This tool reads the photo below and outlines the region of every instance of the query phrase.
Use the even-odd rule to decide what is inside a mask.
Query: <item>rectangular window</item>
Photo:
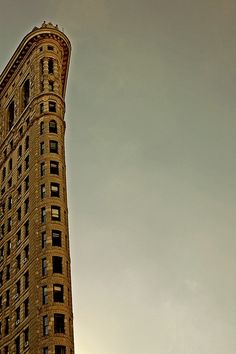
[[[24,248],[24,262],[26,262],[29,258],[29,244],[27,244]]]
[[[24,348],[28,347],[29,345],[29,328],[26,328],[24,331]]]
[[[8,240],[7,243],[7,256],[9,256],[11,252],[11,240]]]
[[[15,322],[16,326],[19,325],[20,321],[20,307],[18,307],[15,312],[16,324]]]
[[[50,174],[60,175],[59,174],[59,162],[55,161],[50,161]]]
[[[15,343],[15,354],[20,354],[20,334],[17,338],[16,336]]]
[[[25,236],[26,238],[29,234],[29,220],[27,220],[24,225]]]
[[[42,103],[40,103],[40,113],[41,115],[44,111],[44,104]]]
[[[26,171],[29,167],[29,154],[25,159],[25,169]]]
[[[46,190],[45,185],[46,184],[42,184],[41,187],[41,199],[44,199],[45,197]]]
[[[59,302],[63,303],[64,301],[63,289],[63,285],[59,284],[54,284],[53,287],[53,298],[54,302]]]
[[[50,101],[49,102],[49,112],[56,112],[56,102]]]
[[[13,202],[13,200],[11,196],[8,198],[8,210],[11,210]]]
[[[9,307],[10,303],[10,292],[9,288],[6,292],[6,307]]]
[[[41,221],[43,225],[46,221],[46,210],[44,206],[42,209],[41,207]]]
[[[27,135],[25,139],[25,150],[29,149],[29,136]]]
[[[30,83],[29,79],[27,79],[24,84],[23,87],[23,109],[27,106],[29,102],[30,92]]]
[[[20,199],[21,198],[22,188],[20,185],[17,189],[17,199]]]
[[[12,219],[10,218],[8,218],[8,225],[7,223],[8,227],[8,232],[10,232],[12,228]]]
[[[21,283],[19,279],[16,283],[16,293],[15,298],[18,298],[20,294],[21,290]]]
[[[18,159],[20,159],[22,155],[22,145],[20,145],[18,149]]]
[[[62,257],[57,256],[53,256],[52,258],[53,262],[53,273],[57,273],[62,274]]]
[[[41,155],[44,154],[45,149],[45,145],[44,142],[41,142],[40,145],[40,153]]]
[[[19,222],[21,219],[21,208],[18,208],[17,211],[17,218]]]
[[[10,280],[10,265],[9,263],[6,267],[6,281]]]
[[[42,276],[46,276],[47,274],[47,262],[46,257],[42,259]]]
[[[51,197],[60,197],[59,188],[60,187],[59,183],[56,183],[52,182],[50,186],[51,192]]]
[[[29,198],[27,198],[24,203],[25,209],[25,213],[26,215],[29,211]]]
[[[58,142],[53,140],[50,140],[49,143],[49,149],[50,153],[58,153]]]
[[[12,179],[11,177],[8,181],[8,188],[11,188],[12,184]]]
[[[5,347],[4,345],[4,350],[3,354],[9,354],[9,352],[8,345],[6,345]]]
[[[45,174],[45,164],[43,161],[40,165],[40,174],[42,178]]]
[[[27,176],[24,181],[25,185],[25,190],[26,192],[29,188],[29,176]]]
[[[48,349],[48,347],[44,347],[43,350],[43,354],[49,354]]]
[[[29,286],[29,271],[27,271],[24,275],[24,280],[25,288],[26,290]]]
[[[56,246],[61,247],[61,231],[57,230],[52,230],[52,246]]]
[[[66,347],[65,346],[57,345],[55,347],[55,354],[66,354]]]
[[[43,286],[42,289],[42,304],[44,305],[48,303],[48,295],[47,286]]]
[[[19,271],[21,267],[21,254],[19,254],[18,256],[17,254],[16,261],[17,271]]]
[[[48,316],[46,315],[47,316],[43,316],[43,334],[44,336],[48,335],[49,331],[48,330]]]
[[[41,236],[42,234],[42,248],[45,248],[46,246],[46,238],[47,240],[46,232],[42,232]]]
[[[51,206],[51,219],[54,221],[59,221],[61,220],[60,211],[60,207],[56,206]]]
[[[6,317],[5,320],[5,332],[4,330],[5,335],[8,335],[9,333],[9,325],[10,321],[9,317]]]
[[[24,318],[27,318],[29,314],[29,298],[27,298],[24,302]]]
[[[54,314],[54,333],[65,333],[65,328],[64,324],[65,318],[64,314]]]
[[[22,174],[22,165],[20,165],[17,170],[18,178],[20,178]]]
[[[49,91],[52,91],[53,93],[54,89],[54,83],[51,79],[49,82]]]

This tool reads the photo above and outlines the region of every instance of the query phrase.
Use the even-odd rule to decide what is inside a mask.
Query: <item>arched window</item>
[[[52,133],[57,133],[57,124],[55,120],[50,120],[49,125],[49,132]]]

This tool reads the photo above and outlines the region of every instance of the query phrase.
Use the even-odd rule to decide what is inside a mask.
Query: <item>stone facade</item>
[[[71,47],[68,39],[55,25],[45,23],[39,28],[35,27],[22,41],[0,77],[0,192],[1,198],[0,203],[0,354],[74,354],[70,259],[68,235],[68,217],[66,187],[66,172],[64,146],[65,123],[64,119],[65,107],[64,102]]]

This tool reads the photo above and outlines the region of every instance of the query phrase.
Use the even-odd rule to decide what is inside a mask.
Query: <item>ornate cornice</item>
[[[25,36],[21,42],[13,55],[4,70],[0,76],[0,93],[3,91],[10,79],[23,61],[29,49],[38,42],[43,39],[51,38],[59,42],[63,48],[64,52],[62,66],[62,76],[61,76],[63,87],[63,94],[65,90],[68,72],[68,67],[70,58],[71,48],[70,42],[68,38],[64,33],[59,30],[57,25],[55,26],[50,23],[46,24],[45,21],[40,28],[34,27],[32,31]]]

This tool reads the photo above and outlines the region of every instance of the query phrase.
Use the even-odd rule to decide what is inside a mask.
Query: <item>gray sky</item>
[[[0,29],[1,37],[0,68],[1,72],[23,36],[35,26],[39,26],[44,20],[59,24],[71,40],[73,49],[67,93],[67,166],[69,196],[76,354],[235,354],[236,350],[236,217],[236,143],[235,94],[236,72],[236,2],[232,0],[75,0],[59,1],[0,0]]]

